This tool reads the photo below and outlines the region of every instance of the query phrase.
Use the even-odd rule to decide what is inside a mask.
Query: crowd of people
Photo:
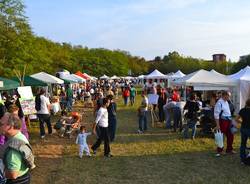
[[[124,101],[124,106],[134,106],[136,98],[138,94],[135,87],[136,81],[123,81],[119,82],[115,81],[103,81],[103,80],[82,85],[74,86],[67,85],[63,87],[56,88],[54,93],[59,96],[59,101],[61,112],[61,117],[52,128],[51,118],[51,114],[54,114],[51,102],[51,96],[50,99],[42,87],[38,92],[35,99],[35,106],[39,122],[40,134],[41,140],[46,137],[45,124],[47,124],[48,134],[52,134],[54,127],[60,137],[68,136],[72,138],[72,134],[77,134],[75,143],[79,145],[79,157],[82,158],[84,151],[88,157],[96,153],[102,142],[104,142],[104,157],[114,157],[111,153],[110,143],[115,141],[116,136],[117,118],[117,105],[115,101],[120,93]],[[213,93],[208,96],[208,100],[204,100],[201,93],[195,92],[190,87],[185,91],[181,88],[168,88],[163,80],[158,83],[151,80],[144,83],[141,94],[141,103],[137,109],[138,121],[138,133],[143,135],[148,129],[149,115],[148,110],[158,111],[158,121],[164,124],[166,129],[170,129],[174,132],[181,132],[184,138],[188,138],[195,139],[198,125],[202,128],[211,130],[219,130],[224,134],[227,139],[227,145],[225,153],[223,147],[218,147],[216,156],[235,153],[233,147],[234,133],[231,127],[235,128],[234,119],[241,124],[241,138],[240,155],[242,163],[246,163],[248,156],[247,151],[247,140],[250,135],[250,121],[249,116],[250,100],[246,101],[246,106],[240,110],[239,114],[234,118],[235,109],[230,99],[231,94],[227,91]],[[26,149],[30,149],[29,141],[29,136],[26,124],[27,120],[24,115],[18,97],[18,93],[13,97],[4,92],[2,95],[6,103],[0,105],[1,118],[0,131],[1,156],[5,169],[3,174],[7,179],[8,183],[13,183],[20,180],[26,183],[30,183],[30,169],[34,167],[34,160],[30,160],[31,165],[25,165],[20,150],[14,148],[9,149],[14,142],[20,145],[26,145]],[[95,121],[92,126],[92,130],[88,131],[86,127],[82,125],[82,115],[78,112],[74,112],[73,103],[78,100],[82,100],[86,102],[91,102],[93,109]],[[87,137],[93,134],[96,136],[96,141],[89,150],[87,142]],[[157,95],[157,103],[150,103],[150,95]],[[210,117],[201,113],[210,111]],[[185,92],[188,100],[183,102],[184,95]],[[189,135],[189,129],[191,129],[191,135]],[[32,158],[32,151],[29,152]],[[211,124],[208,126],[208,120]]]

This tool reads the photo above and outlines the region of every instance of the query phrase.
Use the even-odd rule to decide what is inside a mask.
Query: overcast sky
[[[119,49],[129,51],[132,55],[144,57],[147,59],[152,59],[156,56],[163,56],[172,51],[177,51],[182,55],[205,59],[212,59],[212,54],[217,53],[225,53],[227,58],[238,62],[239,56],[243,55],[250,54],[250,0],[24,0],[26,7],[26,15],[33,30],[36,35],[45,37],[57,42],[68,42],[74,45],[82,45],[91,48],[96,48]]]

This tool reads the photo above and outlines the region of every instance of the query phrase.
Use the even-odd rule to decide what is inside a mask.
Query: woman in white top
[[[41,89],[39,94],[40,100],[40,109],[37,109],[37,115],[39,119],[40,125],[40,134],[41,138],[44,138],[45,136],[45,132],[44,123],[46,123],[48,128],[48,134],[52,134],[52,128],[50,118],[50,103],[49,99],[45,96],[45,90],[43,89]]]
[[[109,101],[106,97],[105,99],[104,97],[102,106],[98,110],[95,122],[93,126],[93,134],[96,134],[96,127],[98,126],[100,130],[100,136],[99,134],[96,143],[90,148],[93,150],[93,154],[96,154],[97,147],[98,149],[101,144],[103,140],[104,142],[104,156],[107,157],[112,157],[112,155],[110,153],[110,147],[109,142],[110,144],[108,129],[108,114],[107,107],[108,107],[110,102]]]

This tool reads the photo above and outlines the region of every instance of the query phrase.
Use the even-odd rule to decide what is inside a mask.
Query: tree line
[[[164,73],[176,72],[178,69],[185,73],[189,73],[202,68],[207,70],[214,69],[221,73],[228,74],[238,70],[248,64],[249,64],[250,58],[245,59],[246,61],[237,63],[227,62],[221,62],[217,64],[210,61],[207,61],[190,57],[185,57],[174,51],[169,53],[162,58],[158,56],[152,61],[146,61],[143,57],[133,56],[128,51],[116,50],[111,50],[103,48],[90,48],[79,45],[72,45],[68,43],[60,43],[54,42],[46,38],[37,36],[33,33],[26,16],[25,15],[25,6],[22,0],[0,0],[0,76],[9,77],[15,76],[14,70],[23,70],[25,65],[27,75],[42,71],[45,71],[51,74],[55,74],[59,69],[66,69],[72,72],[81,71],[97,77],[105,74],[111,76],[113,75],[124,76],[131,74],[135,76],[148,73],[154,69],[157,69]]]

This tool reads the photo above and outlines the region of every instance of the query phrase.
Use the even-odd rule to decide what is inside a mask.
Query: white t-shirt
[[[106,108],[100,107],[97,113],[97,116],[95,122],[97,124],[101,127],[108,127],[108,112]]]
[[[36,113],[39,114],[50,114],[47,106],[50,105],[49,99],[43,95],[40,96],[41,102],[41,109]]]

